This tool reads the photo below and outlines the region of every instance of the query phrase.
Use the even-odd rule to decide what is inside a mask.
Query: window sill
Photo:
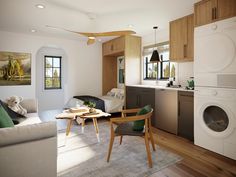
[[[149,81],[168,81],[168,79],[155,79],[145,78],[142,80]]]

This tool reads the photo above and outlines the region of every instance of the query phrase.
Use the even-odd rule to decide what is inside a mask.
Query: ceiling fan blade
[[[55,28],[55,29],[59,29],[70,32],[78,34],[89,37],[95,37],[110,36],[120,36],[127,35],[136,34],[136,32],[131,30],[114,31],[106,32],[93,33],[81,32],[74,31],[63,28],[53,26],[47,25],[46,26],[46,27]]]
[[[91,45],[91,44],[95,43],[95,39],[96,38],[92,39],[89,38],[87,42],[87,45]]]
[[[94,33],[78,32],[76,33],[86,36],[91,37],[95,37],[110,36],[120,36],[127,35],[136,34],[136,32],[134,31],[128,30],[125,30],[121,31],[116,31],[106,32]]]
[[[70,32],[76,33],[78,32],[73,31],[63,28],[54,26],[46,25],[46,27],[57,29],[58,29]]]

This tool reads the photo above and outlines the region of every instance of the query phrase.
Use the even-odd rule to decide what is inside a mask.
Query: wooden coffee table
[[[66,119],[67,121],[66,136],[68,136],[70,132],[73,121],[75,121],[79,116],[82,120],[82,133],[84,133],[85,123],[85,119],[92,119],[93,121],[94,126],[98,142],[100,142],[99,131],[98,127],[97,118],[110,116],[110,114],[108,113],[106,113],[98,109],[96,109],[96,113],[89,113],[89,111],[87,110],[83,112],[73,113],[72,113],[68,110],[63,111],[63,113],[57,115],[56,118],[57,119]]]

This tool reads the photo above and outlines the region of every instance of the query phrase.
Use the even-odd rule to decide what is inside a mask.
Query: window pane
[[[163,61],[169,61],[169,51],[165,51],[165,52],[160,53],[162,60]]]
[[[46,68],[46,77],[52,77],[52,68]]]
[[[51,88],[52,86],[52,78],[45,78],[45,88]]]
[[[61,58],[59,57],[49,56],[45,56],[45,89],[61,89]]]
[[[170,74],[170,71],[169,62],[163,62],[163,77],[165,78],[169,78]]]
[[[157,76],[157,64],[155,63],[153,64],[148,64],[148,78],[156,78]]]
[[[53,77],[60,77],[60,68],[53,68]]]
[[[46,61],[45,64],[46,66],[44,67],[52,67],[52,58],[50,57],[46,57]]]
[[[55,88],[60,88],[61,87],[60,82],[60,78],[53,78],[52,81],[52,87]]]
[[[53,67],[60,67],[60,58],[53,58]]]
[[[171,78],[175,78],[175,64],[174,63],[170,63],[171,68],[170,71],[170,76]]]

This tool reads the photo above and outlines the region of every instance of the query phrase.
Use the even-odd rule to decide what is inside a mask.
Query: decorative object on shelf
[[[160,59],[159,54],[157,50],[158,49],[154,49],[151,57],[150,62],[155,62],[153,63],[157,62],[160,62]],[[156,31],[158,28],[159,27],[155,26],[153,28],[155,31],[155,47],[157,47],[156,38]]]
[[[124,86],[124,71],[125,73],[124,68],[124,56],[121,56],[117,58],[118,62],[117,61],[118,67],[118,87],[121,88]]]
[[[31,85],[31,55],[30,53],[26,53],[10,52],[0,51],[0,86],[20,85]]]
[[[88,101],[84,101],[84,105],[88,107],[89,107],[89,112],[91,113],[95,113],[96,112],[95,105],[96,107],[96,103],[94,102]]]

